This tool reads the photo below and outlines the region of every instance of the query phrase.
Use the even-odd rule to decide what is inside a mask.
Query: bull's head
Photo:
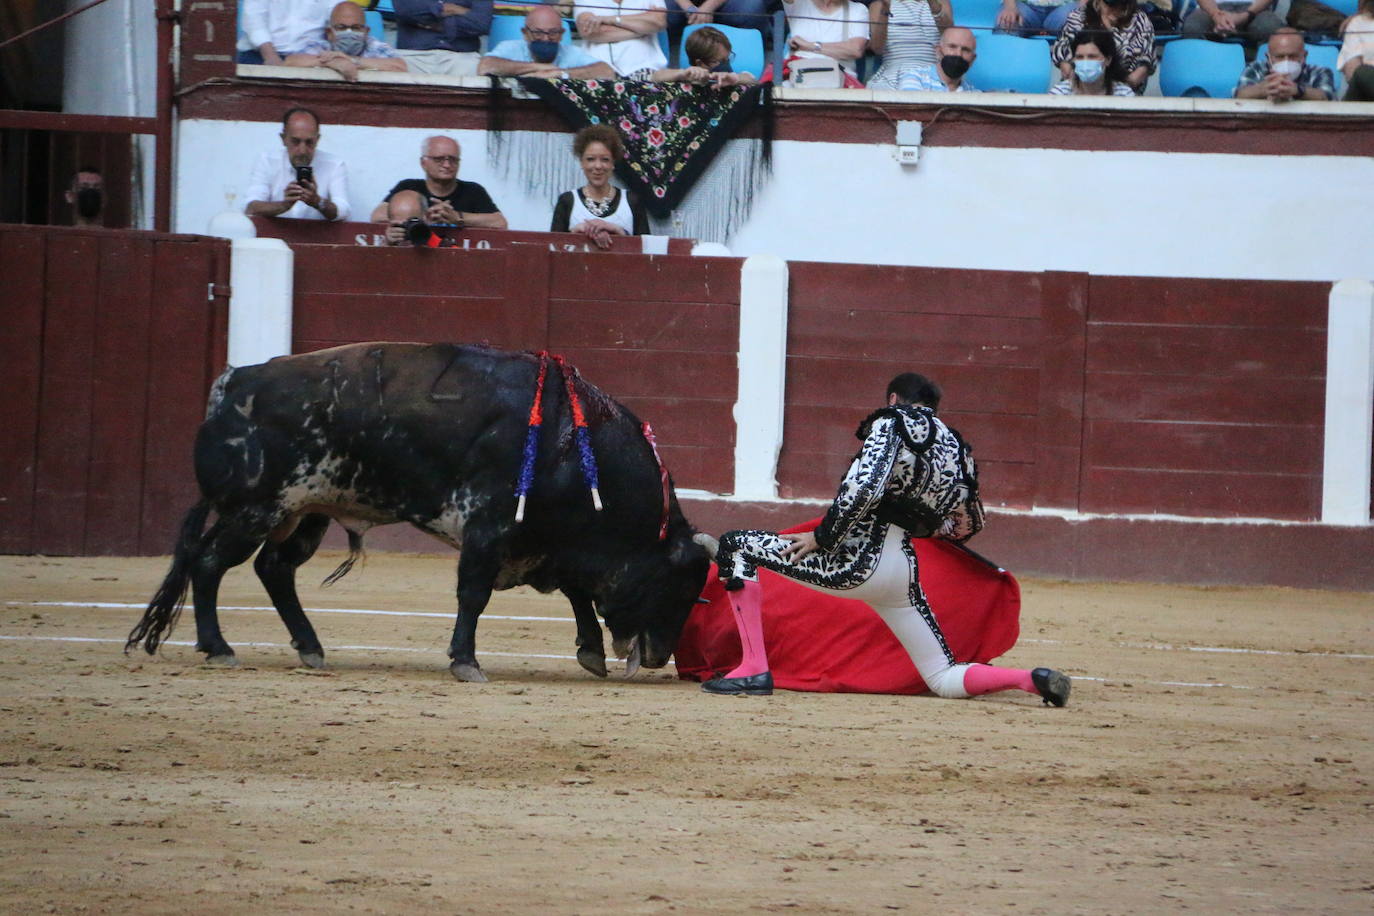
[[[666,665],[675,649],[684,626],[705,584],[710,561],[706,549],[693,539],[692,530],[684,523],[674,527],[668,539],[624,565],[614,578],[600,606],[617,656],[636,659],[647,668],[660,668]]]

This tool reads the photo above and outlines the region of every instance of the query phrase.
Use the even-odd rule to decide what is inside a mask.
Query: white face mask
[[[1294,80],[1300,73],[1302,69],[1302,64],[1297,61],[1291,60],[1282,60],[1271,63],[1271,71]]]

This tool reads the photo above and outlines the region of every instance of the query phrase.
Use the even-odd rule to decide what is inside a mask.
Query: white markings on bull
[[[249,394],[242,404],[235,404],[235,409],[244,419],[251,419],[255,395]]]

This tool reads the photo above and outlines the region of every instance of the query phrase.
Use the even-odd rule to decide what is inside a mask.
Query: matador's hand
[[[817,542],[813,530],[804,532],[778,535],[782,538],[789,541],[789,545],[781,551],[782,557],[790,562],[795,563],[807,555],[818,550],[819,546]]]

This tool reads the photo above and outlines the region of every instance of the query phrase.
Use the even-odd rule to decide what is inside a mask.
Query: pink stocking
[[[1034,694],[1039,693],[1033,682],[1030,669],[1011,669],[979,664],[970,664],[964,672],[963,686],[969,696],[974,696],[1011,689],[1018,689]]]
[[[761,587],[758,582],[745,580],[742,589],[726,591],[733,609],[743,653],[741,664],[724,676],[731,678],[746,677],[769,671],[764,643],[761,610]]]

